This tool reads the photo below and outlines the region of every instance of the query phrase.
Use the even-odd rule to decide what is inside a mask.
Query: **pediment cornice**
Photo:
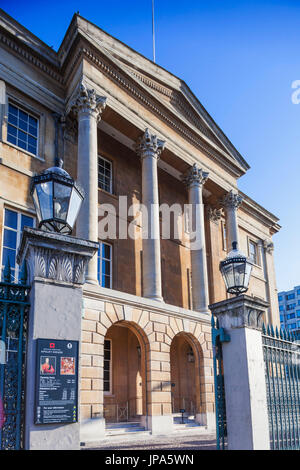
[[[0,16],[0,42],[22,58],[63,86],[68,84],[69,76],[80,59],[85,58],[91,62],[112,80],[166,123],[193,145],[208,155],[237,177],[242,175],[249,167],[214,122],[184,82],[102,31],[99,29],[100,40],[97,34],[96,27],[77,15],[74,16],[58,52],[54,51],[12,19]],[[138,66],[131,63],[134,56],[138,57]],[[109,47],[105,47],[103,37],[107,38]],[[140,69],[143,65],[147,66],[146,71]],[[129,50],[127,60],[124,54]],[[85,28],[87,23],[92,29]],[[22,35],[18,30],[17,26],[22,30]],[[27,41],[26,33],[30,34]],[[91,33],[95,33],[95,39]]]
[[[96,49],[88,41],[80,41],[77,47],[76,52],[72,54],[72,58],[66,66],[65,77],[66,84],[70,81],[71,76],[81,60],[85,58],[108,77],[116,83],[135,99],[141,103],[182,136],[193,145],[219,164],[227,171],[233,174],[237,177],[241,176],[245,171],[235,159],[221,148],[210,138],[189,122],[185,116],[179,113],[175,113],[171,106],[161,100],[156,91],[135,77],[134,74],[129,74],[126,67],[106,50],[102,49],[101,52]]]

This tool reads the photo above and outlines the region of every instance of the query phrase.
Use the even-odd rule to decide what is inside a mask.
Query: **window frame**
[[[16,233],[16,255],[20,244],[22,234],[21,227],[21,216],[23,215],[29,217],[33,219],[33,228],[36,224],[36,216],[23,210],[13,207],[4,205],[2,213],[3,215],[2,231],[1,236],[2,234],[2,239],[0,254],[0,276],[1,282],[3,282],[2,275],[2,270],[5,266],[3,264],[3,248],[10,248],[4,246],[4,230],[10,230]],[[5,225],[5,210],[10,210],[11,212],[15,212],[17,215],[17,229],[10,227]],[[13,282],[19,282],[19,277],[21,268],[16,262],[14,270]]]
[[[100,266],[100,270],[98,273],[98,263],[97,266],[97,278],[99,274],[99,286],[103,288],[110,289],[112,289],[113,279],[113,245],[110,243],[100,240],[99,241],[99,249],[97,259],[97,264],[99,261]],[[101,284],[102,278],[102,274],[101,267],[102,265],[101,260],[105,259],[109,261],[110,263],[110,276],[109,274],[110,282],[110,286],[106,287]],[[102,245],[106,245],[110,247],[110,259],[104,258],[102,258]]]
[[[99,154],[98,155],[98,159],[97,164],[98,164],[97,168],[98,174],[97,172],[98,182],[98,189],[102,191],[104,191],[109,194],[113,194],[113,162]],[[106,162],[110,165],[110,173],[111,173],[109,182],[110,182],[109,192],[107,189],[102,188],[99,184],[99,173],[100,175],[99,168],[99,161],[100,159],[104,160]],[[103,176],[106,177],[106,175]]]
[[[259,242],[252,239],[253,238],[248,238],[248,256],[251,262],[252,262],[254,266],[261,267],[260,253],[259,246]],[[251,259],[250,254],[251,254],[250,250],[250,246],[251,244],[255,247],[256,257],[255,262]]]
[[[9,99],[8,102],[7,125],[7,132],[6,139],[9,144],[13,145],[22,151],[24,150],[31,155],[35,156],[36,157],[38,155],[39,151],[39,136],[40,126],[39,117],[35,115],[31,112],[25,108],[14,102],[13,100]],[[32,134],[29,133],[29,131],[26,131],[20,128],[18,124],[16,125],[9,122],[9,106],[12,106],[19,110],[17,112],[21,111],[34,119],[37,121],[37,133],[36,137]],[[9,141],[8,138],[8,127],[9,125],[13,127],[19,131],[19,130],[26,134],[27,136],[30,135],[35,139],[36,139],[36,153],[31,152],[28,148],[24,149],[24,148],[19,146],[17,143],[15,145],[14,143]],[[16,140],[18,141],[18,139],[16,136]],[[19,121],[19,116],[18,119]],[[27,145],[28,147],[28,142]]]
[[[46,119],[45,115],[42,110],[37,107],[30,102],[26,97],[17,92],[13,93],[10,89],[6,89],[6,93],[5,110],[3,117],[4,126],[2,130],[1,141],[10,146],[20,152],[44,162],[45,160],[44,156],[45,144]],[[8,114],[9,104],[12,104],[33,117],[38,120],[37,150],[37,154],[34,154],[29,151],[22,148],[17,145],[12,143],[7,140],[8,132]]]
[[[110,343],[110,347],[109,351],[110,351],[109,370],[109,389],[108,391],[104,391],[104,382],[108,382],[104,379],[104,373],[103,376],[103,391],[104,395],[111,395],[113,394],[112,389],[113,391],[112,382],[112,377],[113,379],[112,372],[112,340],[109,338],[107,338],[103,341],[108,341]],[[104,362],[103,364],[103,373],[104,371]],[[104,343],[104,352],[105,350],[105,342]],[[105,359],[104,360],[105,362]]]

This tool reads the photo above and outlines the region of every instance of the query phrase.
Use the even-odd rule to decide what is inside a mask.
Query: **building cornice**
[[[256,219],[260,221],[264,225],[268,226],[270,230],[272,235],[278,232],[281,227],[278,223],[279,219],[273,214],[264,208],[245,194],[239,190],[239,194],[243,199],[242,210],[246,212]]]
[[[2,25],[0,22],[0,42],[9,49],[15,54],[21,57],[22,60],[27,62],[36,67],[42,72],[46,74],[54,80],[61,84],[65,83],[64,82],[63,78],[59,71],[59,62],[53,63],[49,57],[43,55],[38,51],[32,48],[32,43],[26,44],[15,36],[11,36],[10,32],[2,29]]]

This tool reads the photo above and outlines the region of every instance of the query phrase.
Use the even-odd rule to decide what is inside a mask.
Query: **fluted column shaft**
[[[87,89],[85,85],[81,84],[80,88],[73,104],[73,108],[78,117],[78,148],[77,171],[77,179],[84,189],[85,193],[85,198],[78,216],[76,227],[76,235],[81,238],[87,239],[93,241],[98,241],[98,154],[97,131],[97,123],[106,104],[106,98],[97,96],[94,90]],[[86,282],[97,284],[97,252],[89,263],[86,275]]]
[[[239,247],[239,237],[238,226],[237,211],[242,202],[243,198],[235,191],[231,190],[230,192],[226,194],[222,201],[222,205],[224,206],[226,215],[226,226],[227,246],[227,250],[230,252],[232,249],[232,242],[237,242]]]
[[[208,177],[208,173],[201,170],[195,163],[187,174],[182,178],[188,189],[191,220],[191,233],[195,241],[191,240],[191,259],[192,281],[192,288],[193,310],[203,312],[208,312],[209,297],[208,286],[207,264],[206,253],[203,198],[202,193],[203,186]]]
[[[162,301],[161,270],[160,228],[159,215],[159,201],[158,186],[157,163],[160,155],[164,147],[164,142],[160,140],[147,129],[144,134],[137,143],[136,149],[141,158],[142,166],[142,202],[147,212],[143,214],[143,295],[148,298],[160,301]],[[147,229],[147,235],[145,232],[145,225]]]

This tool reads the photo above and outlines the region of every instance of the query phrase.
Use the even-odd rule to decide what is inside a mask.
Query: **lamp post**
[[[213,304],[209,306],[213,317],[218,319],[217,323],[212,320],[212,337],[214,357],[216,412],[217,437],[218,445],[225,446],[225,437],[227,433],[227,445],[229,450],[266,450],[270,448],[265,377],[265,367],[263,354],[261,328],[263,316],[268,308],[268,303],[261,299],[253,296],[245,295],[248,289],[252,267],[252,263],[243,253],[238,250],[236,240],[232,244],[232,250],[220,264],[220,269],[226,286],[227,292],[236,296]]]
[[[232,251],[228,255],[225,260],[220,262],[220,270],[222,274],[226,287],[227,292],[233,294],[237,296],[243,293],[247,292],[249,284],[250,277],[252,269],[252,264],[248,258],[244,254],[238,250],[237,246],[237,242],[233,241],[232,244]]]
[[[84,191],[62,167],[62,160],[59,160],[58,165],[48,169],[39,175],[33,177],[31,183],[31,193],[35,207],[39,224],[38,227],[47,231],[52,231],[64,234],[71,234],[84,197]]]
[[[103,416],[92,420],[79,415],[79,375],[86,378],[82,368],[79,374],[78,363],[78,352],[80,348],[82,325],[82,318],[84,314],[83,285],[86,280],[86,271],[91,259],[95,256],[99,246],[97,242],[70,236],[84,197],[84,192],[62,167],[62,161],[56,160],[55,166],[32,178],[31,191],[38,219],[38,228],[24,227],[18,254],[19,266],[26,262],[28,267],[30,291],[28,316],[25,379],[26,389],[24,394],[25,405],[24,443],[25,449],[38,450],[76,450],[80,448],[80,442],[85,441],[92,435],[104,434],[105,424]],[[47,351],[44,356],[53,358],[53,379],[57,378],[54,389],[49,383],[45,384],[45,378],[41,369],[41,362],[43,347]],[[63,361],[63,356],[72,359],[74,366],[71,380],[65,378],[61,369]],[[55,406],[56,398],[66,394],[70,399],[60,401],[59,406]],[[103,397],[100,391],[97,395],[97,404],[103,402]],[[38,392],[43,388],[48,391],[44,395]]]

